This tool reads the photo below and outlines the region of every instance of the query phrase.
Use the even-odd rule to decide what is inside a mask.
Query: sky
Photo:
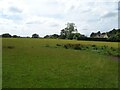
[[[10,33],[11,35],[30,36],[35,33],[39,34],[40,37],[42,37],[46,35],[56,34],[60,34],[60,30],[61,30],[66,27],[66,25],[68,22],[73,23],[75,23],[79,33],[89,36],[92,32],[98,32],[96,31],[106,32],[111,30],[114,28],[118,28],[118,9],[119,11],[118,4],[118,0],[0,0],[0,34],[6,33]]]

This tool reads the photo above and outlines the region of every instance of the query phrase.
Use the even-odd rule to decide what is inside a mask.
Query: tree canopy
[[[61,33],[61,38],[64,39],[73,39],[74,35],[74,33],[77,33],[77,31],[76,27],[74,23],[68,23],[65,25],[67,25],[63,30],[62,28],[60,35]]]
[[[33,33],[32,38],[39,38],[39,35],[38,34],[34,34]]]
[[[7,38],[11,38],[13,36],[8,33],[4,33],[6,34],[2,34],[2,37]]]

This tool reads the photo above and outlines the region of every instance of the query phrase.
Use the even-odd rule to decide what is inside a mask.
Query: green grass
[[[3,88],[101,88],[99,87],[106,88],[117,88],[118,86],[118,61],[108,56],[89,51],[74,50],[70,49],[66,49],[62,47],[57,47],[56,44],[61,44],[74,43],[72,44],[79,43],[85,45],[94,44],[98,46],[106,45],[109,47],[118,48],[118,43],[112,42],[99,42],[87,41],[65,40],[45,39],[27,39],[23,38],[19,39],[15,39],[11,38],[11,39],[4,38],[3,41],[3,52],[2,56],[3,72]]]

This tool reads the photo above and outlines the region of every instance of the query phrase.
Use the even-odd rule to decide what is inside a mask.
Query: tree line
[[[115,41],[119,42],[120,40],[120,29],[114,29],[108,32],[101,33],[99,30],[97,33],[93,32],[90,34],[90,37],[88,37],[78,32],[78,31],[74,23],[67,23],[65,28],[61,30],[60,35],[56,34],[43,36],[45,37],[42,38],[47,38],[58,39],[66,39],[73,40],[71,39],[80,40],[97,41]],[[13,36],[8,33],[4,33],[6,34],[2,34],[1,37],[6,38],[24,38],[16,35],[13,35]],[[32,35],[32,38],[41,38],[39,35],[40,34],[36,34],[36,33]],[[26,38],[31,38],[29,37],[23,37]]]

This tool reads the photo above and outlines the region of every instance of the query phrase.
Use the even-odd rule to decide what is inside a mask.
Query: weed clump
[[[88,45],[74,44],[66,44],[62,46],[66,49],[82,50],[87,50],[94,51],[98,53],[103,54],[115,56],[120,56],[119,52],[118,51],[120,50],[114,49],[116,48],[105,46],[107,45],[101,46],[92,45]],[[60,46],[59,44],[58,46]]]
[[[84,47],[80,44],[66,44],[65,43],[64,48],[69,49],[82,50],[83,48]]]
[[[116,49],[112,47],[111,48],[112,51],[116,51]]]
[[[72,45],[70,44],[66,44],[65,43],[64,48],[68,49],[72,47]]]
[[[82,50],[83,46],[82,48],[82,45],[78,44],[74,44],[76,45],[73,45],[73,49],[78,50]]]
[[[56,44],[56,46],[63,46],[60,44]]]
[[[51,47],[48,45],[48,44],[44,46],[46,47]]]
[[[7,46],[8,49],[14,49],[16,47],[12,46]]]
[[[96,47],[96,45],[91,45],[92,47]]]

